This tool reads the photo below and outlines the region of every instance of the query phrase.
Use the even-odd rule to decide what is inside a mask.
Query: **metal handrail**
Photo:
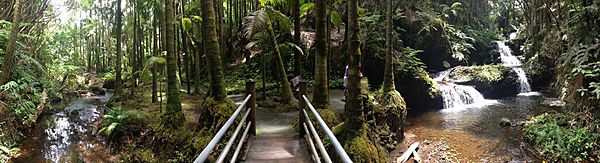
[[[314,144],[311,136],[309,135],[311,134],[307,134],[306,137],[307,141],[309,144],[310,150],[314,160],[317,162],[315,163],[320,163],[320,159],[316,150],[314,146]],[[306,123],[303,123],[303,127],[305,132],[308,133],[309,133],[309,130],[307,128]]]
[[[351,163],[353,162],[343,148],[333,133],[321,117],[305,95],[301,95],[310,110],[313,114],[317,122],[318,122],[322,129],[325,133],[332,143],[335,149],[341,160],[345,163]],[[310,128],[312,125],[310,119],[306,118],[308,119],[304,119],[308,122]],[[306,109],[302,109],[302,110],[307,117],[305,110]],[[313,137],[318,137],[318,135],[314,135]]]
[[[252,121],[249,121],[243,134],[241,139],[238,144],[230,162],[231,163],[235,163],[239,154],[244,143],[248,136],[248,132],[251,127],[250,126],[252,125]]]
[[[326,163],[332,163],[332,161],[321,140],[312,123],[309,119],[310,119],[308,115],[305,110],[306,109],[302,109],[305,119],[307,119],[306,123],[302,123],[304,124],[308,124],[308,128],[310,129],[310,134],[306,134],[308,135],[312,134],[316,144],[323,157],[322,157]]]
[[[218,144],[221,139],[225,134],[229,128],[233,123],[240,113],[241,111],[252,96],[252,94],[249,94],[244,101],[240,104],[236,110],[232,115],[226,122],[224,125],[211,140],[201,153],[195,160],[194,163],[202,163],[206,161],[210,154],[213,150]]]
[[[219,163],[223,162],[226,156],[230,149],[237,137],[239,133],[239,132],[244,125],[248,116],[250,112],[250,108],[249,110],[248,108],[245,114],[236,128],[233,134],[229,140],[225,148],[223,149],[216,162]]]

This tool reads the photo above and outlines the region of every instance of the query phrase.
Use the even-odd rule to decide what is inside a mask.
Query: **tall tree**
[[[364,87],[361,81],[360,65],[361,55],[359,47],[359,27],[358,0],[348,0],[347,4],[348,14],[347,34],[346,39],[348,43],[347,52],[349,60],[348,77],[349,78],[347,87],[348,91],[344,115],[345,121],[341,132],[339,132],[339,138],[345,149],[353,149],[348,151],[348,155],[356,162],[385,162],[387,154],[375,143],[373,141],[370,136],[367,136],[368,129],[366,122],[365,110],[363,104],[364,100],[363,89],[369,89]]]
[[[109,102],[109,104],[113,104],[121,100],[123,92],[122,70],[121,65],[122,67],[122,58],[123,56],[121,47],[122,37],[121,39],[122,33],[122,17],[121,4],[121,0],[117,0],[116,5],[116,12],[115,23],[116,33],[115,31],[116,39],[116,49],[115,47],[117,57],[115,62],[115,69],[116,73],[115,78],[115,92],[113,96]]]
[[[387,3],[385,19],[386,28],[385,33],[385,41],[386,39],[385,48],[386,58],[384,76],[384,80],[383,84],[384,92],[389,92],[393,90],[395,90],[394,81],[394,73],[392,49],[392,32],[393,28],[392,23],[392,4],[391,0],[386,0]]]
[[[180,83],[178,73],[177,56],[175,42],[176,41],[175,36],[175,26],[176,28],[175,19],[174,0],[166,0],[165,9],[166,32],[167,66],[167,103],[165,111],[161,117],[161,122],[162,126],[173,129],[182,127],[185,122],[185,117],[183,113],[181,105],[180,90],[179,91]]]
[[[157,29],[158,31],[158,25],[157,21],[158,17],[158,13],[157,10],[159,10],[158,6],[159,6],[158,2],[155,2],[153,9],[153,18],[152,22],[153,46],[153,57],[157,57],[159,53],[158,40],[158,34]],[[158,98],[157,93],[158,93],[157,86],[157,74],[158,68],[156,64],[153,64],[152,67],[152,103],[154,103],[158,102]]]
[[[376,117],[376,125],[380,126],[387,125],[390,133],[403,133],[404,126],[404,122],[406,118],[407,111],[406,107],[405,102],[400,93],[395,89],[394,76],[394,64],[393,45],[392,31],[393,33],[392,15],[395,11],[391,8],[393,7],[392,0],[386,0],[385,31],[385,38],[386,42],[385,47],[386,58],[384,76],[383,86],[383,90],[382,94],[379,99],[380,107],[381,109],[377,110],[375,115],[378,116],[380,115],[384,117]],[[393,137],[397,142],[401,142],[404,136],[403,134],[397,134]]]
[[[315,45],[316,49],[315,60],[315,75],[314,98],[313,96],[315,106],[318,108],[329,108],[328,71],[328,46],[326,21],[327,13],[327,7],[328,5],[327,0],[316,0],[315,6],[317,11],[316,24],[316,36]]]
[[[4,63],[2,67],[3,72],[1,77],[0,78],[0,85],[3,85],[10,80],[10,75],[11,75],[14,58],[14,56],[16,49],[16,42],[18,38],[18,34],[20,29],[21,9],[21,0],[15,0],[13,14],[13,18],[11,34],[9,40],[9,42],[7,46],[5,54]]]
[[[292,11],[293,18],[294,24],[294,43],[299,46],[302,44],[301,39],[300,18],[300,0],[293,0]],[[299,53],[295,53],[294,58],[294,75],[297,76],[301,76],[302,74],[302,57]]]
[[[207,58],[206,61],[208,69],[209,83],[209,90],[210,92],[208,98],[204,101],[201,116],[198,123],[197,129],[204,133],[215,133],[221,126],[235,109],[235,103],[227,97],[224,85],[224,80],[221,56],[221,45],[218,39],[217,26],[218,25],[216,19],[217,13],[215,13],[214,2],[220,0],[201,0],[202,4],[202,31],[205,54]]]
[[[213,0],[202,0],[202,16],[203,20],[202,24],[203,36],[205,51],[207,57],[207,61],[209,80],[209,86],[210,96],[214,97],[218,101],[224,100],[227,96],[224,87],[223,72],[221,54],[221,45],[217,36],[219,35],[217,31],[218,27],[221,21],[217,21],[215,18],[217,15],[215,8],[213,8]],[[219,0],[214,0],[215,2],[219,2]]]

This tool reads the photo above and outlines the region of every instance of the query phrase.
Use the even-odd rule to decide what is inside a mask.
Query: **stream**
[[[104,103],[109,100],[112,94],[107,92],[106,95],[100,96],[79,97],[62,102],[44,111],[43,115],[39,118],[35,127],[28,133],[24,137],[20,145],[22,152],[18,157],[12,160],[14,162],[33,162],[37,163],[54,162],[108,162],[106,146],[104,142],[96,136],[99,129],[96,127],[99,119],[104,110]]]
[[[541,104],[554,100],[539,94],[531,94],[505,98],[497,100],[496,103],[485,105],[474,105],[462,107],[463,109],[459,110],[455,109],[445,109],[438,111],[428,112],[418,115],[409,116],[408,120],[412,125],[408,126],[406,130],[416,135],[416,140],[421,142],[430,141],[441,140],[447,144],[447,149],[442,149],[442,151],[448,150],[456,154],[456,158],[460,161],[467,161],[500,162],[513,161],[523,162],[540,161],[521,148],[521,127],[517,124],[521,121],[526,119],[531,116],[540,114],[551,110],[551,107]],[[504,127],[500,125],[501,118],[508,118],[514,123],[512,127]]]

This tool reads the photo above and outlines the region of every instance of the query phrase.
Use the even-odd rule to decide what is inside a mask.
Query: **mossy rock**
[[[544,52],[538,52],[523,66],[524,70],[527,74],[531,81],[531,85],[533,90],[539,90],[550,86],[554,80],[554,77],[556,73],[554,70],[555,64],[553,60],[547,56],[542,54]]]
[[[116,80],[113,78],[108,78],[104,81],[104,85],[103,83],[102,88],[109,89],[115,89],[115,84]]]
[[[422,112],[430,110],[439,109],[443,108],[443,100],[441,97],[441,93],[437,88],[436,83],[429,75],[425,69],[417,67],[411,67],[411,65],[401,62],[396,62],[395,65],[394,78],[396,90],[401,94],[402,94],[408,108],[419,108],[419,110],[411,110],[411,112]],[[383,75],[385,60],[373,54],[366,54],[364,68],[365,73],[363,73],[370,81],[370,86],[373,88],[380,88],[383,82]]]
[[[372,111],[374,124],[370,125],[371,130],[375,132],[378,137],[380,145],[386,148],[386,150],[390,151],[394,150],[397,144],[403,140],[404,136],[404,124],[407,115],[407,111],[406,104],[400,93],[394,90],[389,92],[385,92],[385,94],[382,90],[378,91],[376,99],[370,98],[368,99],[370,104],[366,105],[368,110]]]
[[[485,98],[489,98],[494,99],[513,96],[519,93],[520,88],[519,83],[518,75],[511,67],[507,67],[502,65],[486,65],[482,66],[460,66],[455,68],[450,74],[450,80],[457,84],[474,86]]]
[[[348,128],[345,124],[335,128],[336,136],[351,159],[355,162],[361,162],[359,163],[368,162],[380,163],[383,162],[390,162],[387,158],[387,153],[378,143],[374,142],[374,138],[372,138],[367,135],[367,131],[370,130],[365,126],[361,126],[362,129],[356,130]],[[333,162],[339,162],[338,160]]]
[[[237,107],[235,102],[229,98],[225,98],[224,100],[220,101],[215,100],[212,96],[208,96],[202,105],[202,112],[198,123],[197,130],[201,133],[214,134],[222,127],[235,111]]]

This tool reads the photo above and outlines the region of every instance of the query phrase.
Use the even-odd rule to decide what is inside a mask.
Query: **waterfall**
[[[459,85],[450,83],[448,84],[440,84],[440,88],[442,93],[444,109],[455,108],[460,106],[464,106],[485,100],[482,94],[475,89],[475,88],[471,86]]]
[[[513,55],[511,50],[505,43],[505,41],[496,41],[497,44],[499,48],[501,62],[505,65],[505,66],[513,68],[511,69],[516,72],[518,76],[519,83],[520,93],[524,93],[531,92],[531,88],[526,75],[522,68],[520,67],[522,63],[521,62],[517,57]]]
[[[472,86],[460,85],[452,83],[449,78],[449,75],[454,68],[437,73],[433,79],[438,82],[438,88],[440,89],[443,100],[444,111],[458,111],[464,109],[465,107],[480,104],[485,104],[490,100],[485,100],[482,94],[473,87]]]

